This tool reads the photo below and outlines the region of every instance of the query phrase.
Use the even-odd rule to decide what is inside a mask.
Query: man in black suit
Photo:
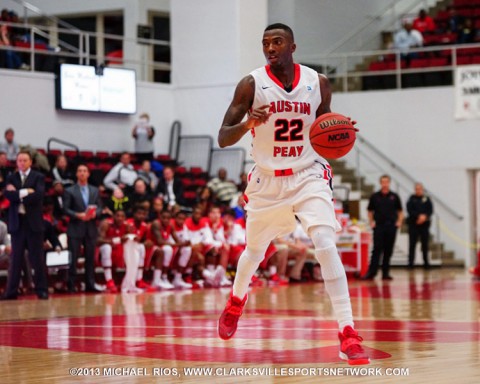
[[[12,253],[10,262],[6,292],[2,298],[8,300],[17,299],[21,272],[24,261],[25,250],[27,249],[30,262],[35,272],[34,276],[35,290],[39,299],[48,299],[48,290],[43,247],[44,235],[44,226],[42,212],[45,186],[44,177],[41,173],[31,169],[32,158],[29,152],[22,151],[17,154],[16,162],[18,171],[8,176],[6,181],[5,196],[10,202],[8,217],[8,225],[11,236]]]
[[[76,266],[80,254],[82,244],[84,248],[85,268],[85,290],[88,292],[100,292],[95,288],[94,265],[94,256],[98,233],[95,219],[101,215],[101,200],[98,188],[88,184],[88,179],[90,175],[88,167],[83,164],[79,164],[76,171],[77,183],[65,190],[64,201],[64,209],[66,214],[70,219],[67,230],[68,242],[68,247],[71,253],[71,259],[69,269],[67,285],[69,292],[75,292],[76,278],[77,273]]]
[[[181,181],[175,177],[174,171],[172,167],[166,166],[163,171],[163,178],[161,178],[157,186],[155,193],[155,195],[163,199],[168,210],[171,210],[173,206],[177,205],[184,206],[183,191],[183,186]]]

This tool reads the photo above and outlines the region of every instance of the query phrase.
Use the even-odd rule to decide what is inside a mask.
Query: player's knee
[[[315,247],[315,250],[319,250],[326,249],[332,247],[336,247],[335,231],[332,227],[324,225],[320,226],[314,226],[309,229],[308,233]]]
[[[173,255],[173,248],[170,246],[166,245],[164,246],[163,247],[163,254],[164,252],[163,265],[165,266],[169,266],[171,262]]]
[[[187,266],[192,254],[192,249],[189,247],[185,247],[181,249],[180,258],[179,256],[178,264],[180,267],[184,267]]]
[[[247,245],[247,246],[241,257],[246,257],[251,260],[259,263],[264,259],[266,250],[268,248],[268,244],[266,247],[254,247]]]
[[[315,255],[317,259],[321,266],[321,270],[324,280],[333,280],[345,277],[345,270],[341,261],[337,250],[335,246],[332,246],[327,248],[319,250],[315,250]]]

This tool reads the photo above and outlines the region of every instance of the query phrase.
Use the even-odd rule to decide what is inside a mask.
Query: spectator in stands
[[[113,192],[111,196],[107,199],[106,203],[106,207],[104,209],[102,213],[108,216],[113,216],[116,211],[121,210],[125,212],[129,212],[131,206],[129,197],[125,195],[121,188],[117,187]]]
[[[55,165],[52,171],[52,175],[54,180],[58,181],[64,185],[64,188],[74,184],[74,177],[73,173],[69,169],[67,157],[64,155],[59,155],[56,159]]]
[[[409,22],[405,22],[402,29],[395,33],[394,38],[394,48],[399,50],[401,52],[401,56],[406,60],[407,67],[409,65],[411,58],[418,57],[418,53],[414,52],[410,52],[410,48],[415,48],[423,46],[423,38],[422,34],[418,31],[412,28],[412,24]]]
[[[457,13],[456,8],[454,7],[450,7],[449,10],[449,17],[447,22],[447,26],[448,30],[449,31],[453,33],[457,33],[459,29],[463,22],[463,17]]]
[[[99,292],[95,286],[94,261],[94,256],[98,233],[96,222],[96,218],[100,216],[102,210],[100,194],[98,188],[88,184],[88,180],[90,173],[88,167],[84,164],[78,165],[76,175],[77,183],[65,190],[64,201],[65,213],[70,219],[67,230],[68,240],[68,246],[71,253],[71,260],[68,275],[68,292],[76,292],[77,265],[77,261],[81,254],[81,249],[83,245],[83,253],[85,260],[85,288],[86,292]]]
[[[239,190],[242,194],[244,192],[248,184],[248,177],[247,173],[243,172],[240,175],[240,182],[237,186],[238,192]]]
[[[53,210],[52,214],[53,218],[53,224],[58,234],[66,232],[68,223],[68,218],[65,213],[64,208],[64,185],[59,181],[54,181],[53,184],[52,202],[53,206]]]
[[[424,9],[421,9],[419,12],[418,17],[414,19],[412,26],[413,28],[423,34],[423,35],[427,33],[434,33],[435,31],[435,23],[433,19],[428,15]]]
[[[135,152],[137,159],[141,161],[146,160],[152,160],[154,153],[153,138],[155,134],[155,130],[149,121],[149,115],[146,113],[142,113],[139,118],[139,120],[132,130],[132,135],[135,140]]]
[[[5,213],[8,208],[9,204],[8,200],[4,197],[3,190],[5,188],[6,184],[7,177],[12,173],[13,169],[8,164],[8,160],[5,152],[0,152],[0,219],[5,219]]]
[[[28,68],[22,61],[20,57],[17,52],[12,50],[11,48],[10,48],[0,50],[3,52],[4,64],[6,68],[12,69],[23,68]],[[10,27],[6,24],[0,24],[0,46],[7,47],[11,47],[13,46],[10,34],[11,34]],[[2,9],[0,21],[3,22],[10,22],[12,21],[10,16],[8,10]]]
[[[202,216],[206,216],[208,213],[213,204],[213,200],[214,198],[213,194],[211,190],[208,186],[202,186],[204,187],[199,187],[196,192],[196,207],[200,208],[202,212]]]
[[[5,182],[8,176],[12,173],[13,169],[10,167],[8,162],[7,155],[4,151],[0,151],[0,194],[1,192],[5,186]]]
[[[122,189],[124,193],[129,192],[135,181],[138,177],[138,175],[131,163],[131,155],[127,152],[123,152],[120,157],[120,161],[108,172],[104,179],[103,183],[107,189],[113,191],[117,188]]]
[[[11,250],[10,235],[9,237],[8,232],[7,225],[2,221],[0,221],[0,269],[8,269]]]
[[[133,192],[129,195],[129,200],[132,207],[135,207],[144,203],[145,202],[150,202],[152,198],[151,194],[148,191],[147,185],[144,179],[138,178],[135,182],[133,186]],[[150,205],[147,211],[149,211]]]
[[[175,177],[175,173],[172,167],[166,166],[163,170],[163,178],[159,182],[155,194],[157,196],[163,198],[164,202],[166,206],[166,209],[170,210],[177,204],[182,206],[184,204],[183,193],[183,186],[180,180]]]
[[[7,128],[4,134],[5,140],[5,141],[0,143],[0,151],[5,152],[7,155],[7,159],[10,161],[16,161],[16,158],[19,151],[19,146],[14,140],[14,130],[11,128]]]
[[[463,22],[459,27],[458,29],[457,42],[458,44],[462,44],[475,43],[477,32],[474,26],[472,18],[466,18]]]
[[[144,160],[142,163],[141,167],[137,172],[139,177],[143,179],[144,179],[147,184],[149,193],[150,192],[152,192],[156,190],[159,180],[155,173],[153,172],[151,168],[151,164],[149,160]]]
[[[214,200],[216,204],[223,206],[229,205],[233,198],[235,198],[238,192],[237,186],[231,181],[227,180],[227,172],[225,168],[220,168],[216,177],[210,180],[207,185],[212,191],[214,195]]]
[[[33,167],[46,175],[50,172],[50,165],[47,156],[41,153],[35,148],[32,145],[28,144],[26,145],[20,145],[19,150],[22,151],[28,151],[30,154],[33,160]]]
[[[44,252],[54,251],[58,252],[62,250],[62,247],[58,238],[58,234],[55,225],[55,220],[53,216],[54,205],[51,196],[46,196],[44,200],[43,207],[43,215],[45,231],[44,232]]]
[[[152,200],[152,204],[148,217],[147,221],[150,222],[160,217],[161,212],[164,210],[164,204],[163,199],[158,197],[154,197]]]

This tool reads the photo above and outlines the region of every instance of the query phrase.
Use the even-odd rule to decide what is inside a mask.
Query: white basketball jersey
[[[291,92],[287,92],[280,81],[271,73],[269,65],[257,69],[250,73],[255,81],[255,94],[252,109],[258,108],[263,105],[270,105],[269,111],[271,115],[268,122],[252,129],[252,156],[255,162],[261,169],[271,172],[289,169],[298,170],[310,167],[319,156],[313,149],[309,140],[310,125],[316,120],[316,111],[321,102],[319,77],[317,72],[304,66],[295,63],[295,74]]]

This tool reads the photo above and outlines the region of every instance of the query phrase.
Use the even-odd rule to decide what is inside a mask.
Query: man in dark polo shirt
[[[365,280],[372,280],[376,275],[379,269],[380,259],[383,253],[382,270],[382,276],[383,280],[393,280],[389,273],[390,265],[390,259],[392,255],[397,231],[403,220],[403,212],[400,197],[395,193],[390,190],[390,176],[383,174],[380,178],[380,190],[372,194],[369,201],[368,210],[369,223],[373,231],[373,248],[368,272],[360,279]]]

